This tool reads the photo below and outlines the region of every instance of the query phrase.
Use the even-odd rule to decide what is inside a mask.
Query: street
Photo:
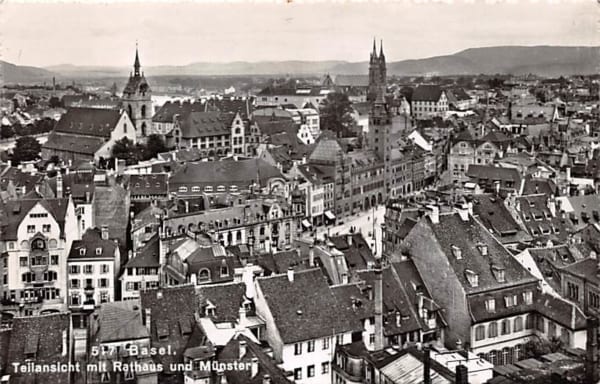
[[[381,225],[384,221],[385,205],[379,205],[374,210],[364,211],[351,216],[338,219],[338,222],[342,221],[344,223],[333,226],[323,226],[317,227],[317,239],[323,240],[326,234],[333,236],[350,233],[350,228],[355,226],[355,231],[362,233],[364,237],[371,246],[376,245],[375,250],[375,255],[381,255],[382,244]],[[307,232],[303,234],[303,238],[310,238],[313,232]],[[372,236],[374,224],[375,226],[375,244]]]

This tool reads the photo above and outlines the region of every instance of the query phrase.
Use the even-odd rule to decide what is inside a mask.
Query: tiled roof
[[[339,160],[339,154],[342,153],[342,148],[337,140],[331,139],[323,139],[318,141],[313,151],[310,156],[309,161],[316,161],[335,162]]]
[[[234,185],[241,189],[245,189],[259,178],[261,186],[266,185],[268,180],[272,178],[283,178],[283,176],[277,168],[260,159],[248,159],[250,160],[228,161],[219,161],[192,163],[187,163],[170,178],[170,184],[196,185],[200,186],[209,185],[213,186],[222,185],[227,187]]]
[[[141,339],[150,337],[147,330],[142,321],[141,304],[137,299],[117,302],[105,303],[101,305],[98,314],[99,327],[98,332],[95,336],[95,342],[102,343]]]
[[[564,268],[565,272],[572,274],[579,277],[584,278],[588,281],[596,285],[596,286],[600,286],[600,278],[599,274],[598,261],[590,258],[588,258],[572,264]]]
[[[165,347],[170,346],[174,354],[156,355],[155,359],[164,364],[167,370],[170,363],[182,361],[184,352],[186,348],[200,345],[203,337],[202,332],[196,325],[195,316],[199,302],[194,287],[190,285],[185,285],[159,289],[147,290],[139,293],[144,315],[146,310],[150,308],[151,320],[151,339],[153,347]]]
[[[467,299],[472,320],[476,323],[505,318],[511,316],[533,312],[536,307],[534,299],[529,305],[525,303],[523,293],[526,290],[522,286],[505,290],[468,296]],[[504,297],[517,296],[517,304],[512,306],[507,306]],[[493,311],[488,311],[486,305],[486,301],[490,299],[495,299],[495,307]],[[536,286],[533,284],[528,287],[534,296],[538,293],[534,291]]]
[[[534,178],[530,175],[525,177],[524,188],[522,194],[525,195],[542,193],[547,195],[556,194],[557,190],[556,184],[551,180],[543,178]]]
[[[561,325],[570,329],[581,330],[586,328],[586,317],[580,309],[575,305],[565,300],[546,294],[541,294],[536,303],[537,312],[555,321]]]
[[[22,199],[8,201],[4,204],[2,216],[1,238],[4,240],[16,240],[18,227],[30,210],[38,203],[48,211],[58,223],[61,231],[61,237],[64,236],[64,230],[65,220],[69,203],[69,199]]]
[[[192,112],[198,112],[205,111],[206,106],[200,102],[191,103],[188,101],[182,103],[178,101],[174,102],[167,101],[154,115],[152,119],[153,122],[166,123],[174,123],[174,117],[177,115],[182,118],[184,118]]]
[[[14,318],[11,333],[7,359],[11,364],[16,362],[25,363],[29,358],[37,364],[44,364],[69,363],[69,350],[63,354],[63,333],[66,333],[68,349],[70,345],[70,314],[66,313]],[[11,373],[11,382],[26,384],[42,383],[69,384],[69,373],[18,373]]]
[[[553,217],[551,212],[548,207],[548,196],[543,194],[537,195],[530,195],[518,197],[516,200],[518,203],[519,213],[526,229],[535,240],[544,241],[551,239],[562,241],[566,240],[567,236],[567,228],[564,222],[559,217]]]
[[[254,358],[258,359],[258,370],[255,376],[251,377],[251,371],[247,370],[226,370],[225,374],[228,384],[264,384],[265,375],[268,375],[270,379],[269,383],[274,384],[291,384],[294,382],[287,379],[285,372],[281,369],[273,359],[262,350],[261,346],[256,344],[244,335],[238,334],[231,339],[218,356],[218,360],[222,362],[240,361],[249,362]],[[246,354],[240,358],[240,341],[246,342]]]
[[[140,92],[151,92],[150,88],[144,76],[143,75],[139,76],[130,76],[127,84],[123,91],[124,95],[130,94],[134,94],[139,91]]]
[[[409,298],[395,271],[392,267],[384,268],[382,273],[383,293],[383,303],[384,335],[391,336],[418,330],[422,328],[416,312],[416,307],[412,306],[413,298]],[[372,269],[358,272],[358,278],[366,282],[364,283],[374,287],[375,273]]]
[[[437,243],[446,256],[457,277],[467,293],[483,291],[516,285],[537,280],[515,260],[508,250],[501,245],[481,224],[471,218],[467,221],[463,221],[457,212],[451,214],[440,214],[438,224],[434,224],[427,220],[427,224],[431,227]],[[498,281],[492,272],[492,265],[504,269],[504,282]],[[478,276],[478,286],[471,286],[467,276],[469,270]],[[487,245],[487,257],[482,254],[479,245]],[[460,250],[461,255],[459,259],[454,255],[453,246]],[[411,233],[415,232],[414,228]]]
[[[76,134],[61,133],[54,131],[49,134],[47,141],[42,146],[42,148],[63,151],[71,153],[81,154],[93,156],[106,143],[106,139],[102,137],[81,136]]]
[[[148,195],[152,196],[161,195],[167,196],[168,192],[168,175],[165,173],[158,174],[154,173],[152,174],[134,175],[130,175],[129,182],[129,189],[132,196],[141,196]]]
[[[151,267],[159,267],[159,242],[158,233],[146,242],[142,248],[138,250],[136,256],[130,259],[123,268]]]
[[[414,89],[412,96],[412,101],[430,101],[437,102],[442,95],[443,90],[439,86],[435,85],[421,85]]]
[[[308,255],[306,254],[298,253],[295,249],[290,251],[285,251],[265,254],[260,256],[259,263],[261,266],[270,272],[275,274],[286,273],[290,267],[297,271],[308,269],[310,268]]]
[[[360,232],[356,234],[338,236],[332,236],[328,239],[333,243],[335,248],[343,253],[350,270],[366,269],[370,263],[375,261],[371,248]],[[352,238],[352,245],[349,245],[348,240],[350,235]]]
[[[110,187],[97,186],[95,190],[95,197],[93,206],[95,214],[95,225],[100,228],[104,225],[108,226],[109,234],[109,239],[118,239],[121,247],[125,244],[127,233],[127,229],[130,218],[129,214],[130,206],[130,202],[129,191],[118,185],[108,186]]]
[[[216,112],[191,112],[180,120],[181,134],[183,138],[194,138],[212,136],[231,135],[231,124],[236,114]]]
[[[105,240],[101,238],[101,232],[95,228],[89,228],[84,234],[81,240],[76,240],[72,243],[68,258],[69,260],[84,259],[114,259],[117,246],[115,242],[110,240]]]
[[[210,316],[216,323],[227,322],[236,322],[239,317],[239,311],[242,306],[246,288],[245,283],[231,283],[200,286],[196,288],[198,293],[201,307],[209,302],[215,307],[214,314]]]
[[[482,223],[501,243],[506,244],[510,243],[531,241],[532,239],[518,224],[505,206],[502,199],[489,195],[477,195],[473,197],[473,211]]]
[[[262,135],[271,136],[275,134],[284,132],[291,133],[294,137],[298,130],[295,123],[291,117],[275,116],[270,116],[254,115],[253,120],[257,125]]]
[[[112,130],[113,130],[121,117],[121,113],[119,110],[111,109],[79,108],[70,108],[61,118],[55,127],[54,132],[71,134],[79,136],[96,136],[106,138],[110,138]]]
[[[520,181],[520,175],[517,169],[511,168],[507,168],[484,165],[472,164],[468,166],[467,175],[468,177],[477,178],[478,180],[501,181],[511,181],[515,183],[515,187],[518,189]]]
[[[362,330],[362,325],[359,320],[341,306],[336,299],[320,269],[311,269],[294,273],[293,283],[289,281],[286,274],[256,279],[261,290],[268,307],[275,320],[275,325],[284,343],[287,344],[324,337],[347,332]]]

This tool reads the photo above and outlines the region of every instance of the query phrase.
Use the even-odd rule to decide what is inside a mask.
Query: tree
[[[351,115],[352,111],[351,104],[346,94],[334,92],[328,94],[326,99],[323,100],[320,110],[320,125],[322,130],[330,130],[337,133],[337,135],[342,137],[355,136],[352,132],[352,128],[354,125],[354,121]]]
[[[546,354],[553,353],[558,351],[562,349],[563,345],[562,341],[558,337],[554,337],[549,340],[543,339],[533,339],[524,344],[523,349],[523,354],[524,358],[538,358]]]
[[[168,151],[168,150],[161,136],[155,134],[151,134],[153,135],[148,136],[145,146],[141,146],[141,160],[148,160],[153,158],[157,156],[157,154],[162,153]]]
[[[15,134],[13,127],[9,125],[2,125],[0,128],[0,137],[1,139],[5,139],[13,137]]]
[[[120,140],[116,141],[112,149],[111,154],[112,158],[124,159],[128,165],[134,164],[137,162],[139,149],[131,140],[125,137]]]
[[[39,158],[39,154],[41,150],[41,145],[35,138],[28,136],[23,136],[16,140],[15,148],[13,150],[12,159],[15,164],[25,161],[30,161],[35,160]]]

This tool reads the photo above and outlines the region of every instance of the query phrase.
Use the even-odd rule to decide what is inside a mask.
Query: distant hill
[[[388,75],[411,76],[429,75],[496,74],[523,74],[532,73],[544,76],[551,76],[600,73],[600,47],[518,46],[497,46],[499,47],[472,48],[454,54],[421,59],[387,62]],[[159,66],[142,68],[148,77],[167,76],[207,76],[230,75],[272,75],[276,76],[295,75],[322,75],[326,73],[333,74],[364,75],[368,74],[368,62],[324,61],[274,61],[252,62],[238,61],[225,63],[199,62],[181,66]],[[125,77],[129,75],[131,67],[79,66],[66,64],[45,68],[25,67],[1,62],[5,82],[30,82],[44,80],[50,80],[54,73],[60,79],[111,78]]]
[[[15,83],[24,83],[41,82],[45,81],[51,84],[54,73],[45,69],[35,67],[15,65],[4,61],[0,61],[0,84]]]

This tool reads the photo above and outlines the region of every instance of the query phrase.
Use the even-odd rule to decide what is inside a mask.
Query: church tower
[[[372,102],[376,99],[378,93],[383,87],[384,93],[387,86],[387,72],[385,58],[383,51],[383,44],[381,41],[379,56],[377,53],[375,39],[373,42],[373,50],[370,56],[369,71],[369,83],[367,101]]]
[[[141,65],[140,64],[138,49],[136,43],[136,51],[133,69],[133,73],[131,73],[127,84],[123,91],[122,102],[123,106],[128,114],[134,125],[136,132],[136,137],[138,141],[144,141],[147,136],[152,133],[152,119],[153,111],[151,97],[151,90],[143,72],[140,72]]]

